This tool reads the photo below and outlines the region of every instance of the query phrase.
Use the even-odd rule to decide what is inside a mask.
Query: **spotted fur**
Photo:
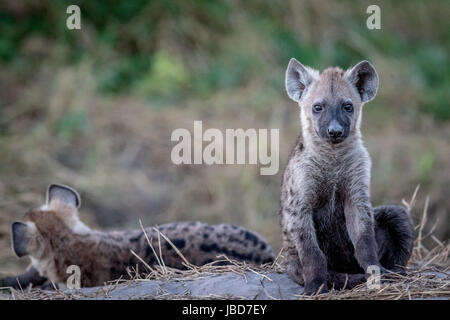
[[[365,272],[368,266],[376,265],[385,273],[385,268],[398,271],[405,266],[411,253],[413,240],[413,229],[409,213],[402,206],[386,206],[373,209],[370,200],[370,177],[371,161],[368,153],[362,142],[360,129],[363,104],[374,98],[378,85],[378,77],[374,68],[365,60],[347,71],[337,68],[329,68],[320,73],[292,59],[286,73],[286,89],[290,98],[299,103],[302,132],[292,151],[284,173],[280,201],[280,217],[283,233],[283,245],[287,258],[287,269],[292,278],[299,283],[305,284],[305,292],[311,294],[317,292],[321,288],[324,293],[332,286],[341,289],[345,282],[348,288],[365,281]],[[341,140],[332,140],[327,136],[327,128],[333,120],[340,121],[343,128]],[[353,110],[345,115],[346,119],[339,118],[338,112],[343,112],[342,105],[352,103]],[[315,113],[313,108],[317,103],[324,107]]]

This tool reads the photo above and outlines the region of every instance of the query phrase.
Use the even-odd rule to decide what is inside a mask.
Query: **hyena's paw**
[[[324,281],[320,280],[314,280],[310,282],[306,282],[305,285],[304,294],[307,295],[311,295],[327,293],[329,291],[328,288],[327,284]]]
[[[351,289],[358,285],[366,282],[367,278],[366,274],[349,274],[341,273],[333,271],[329,271],[328,276],[328,287],[337,290],[347,289]]]
[[[397,281],[407,274],[404,268],[396,268],[392,270],[385,269],[384,267],[380,267],[380,274],[379,272],[380,280],[381,284],[387,284],[392,283]],[[367,280],[368,279],[370,278],[371,274],[367,273],[365,275]]]
[[[303,276],[301,270],[298,266],[288,264],[287,267],[287,273],[293,281],[294,281],[298,284],[303,286],[304,285],[304,281]]]
[[[347,276],[347,283],[342,287],[346,289],[351,289],[359,285],[367,282],[367,276],[364,274],[352,274]]]
[[[378,266],[380,279],[382,283],[387,283],[391,282],[394,277],[395,279],[395,274],[391,271],[384,268],[383,266],[379,265]],[[375,270],[372,270],[372,275],[370,272],[366,272],[365,276],[367,280],[368,279],[373,275],[374,275],[378,274],[373,271]]]
[[[20,287],[16,278],[17,277],[8,276],[10,277],[5,277],[0,279],[0,288],[9,288],[20,289]]]
[[[59,285],[55,283],[55,284],[48,280],[42,284],[39,288],[42,290],[49,291],[54,291],[60,289],[60,287]]]

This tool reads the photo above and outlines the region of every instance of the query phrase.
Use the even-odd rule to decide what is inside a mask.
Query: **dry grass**
[[[328,293],[310,297],[302,295],[298,295],[298,299],[317,299],[322,300],[335,299],[339,300],[350,299],[387,299],[391,300],[404,299],[427,299],[450,298],[450,267],[448,263],[448,257],[450,250],[450,244],[442,244],[426,252],[422,252],[424,258],[420,260],[414,258],[408,267],[406,277],[395,273],[389,283],[382,283],[380,289],[370,291],[365,284],[356,287],[351,290],[332,290]],[[174,281],[187,281],[196,279],[200,277],[215,276],[230,272],[235,273],[245,278],[249,271],[271,281],[269,273],[285,273],[281,262],[283,258],[281,254],[275,263],[257,267],[231,260],[224,256],[218,261],[199,267],[189,266],[187,270],[178,270],[159,265],[151,268],[150,272],[135,273],[131,280],[119,280],[108,283],[96,290],[89,292],[82,292],[77,290],[69,291],[56,290],[51,292],[37,289],[11,290],[11,299],[64,299],[107,298],[112,290],[120,286],[129,286],[140,282],[153,280]],[[140,296],[140,299],[239,299],[244,298],[227,295],[191,296],[189,292],[179,295],[173,295],[161,289],[156,295]],[[230,265],[217,265],[221,262],[228,262]]]

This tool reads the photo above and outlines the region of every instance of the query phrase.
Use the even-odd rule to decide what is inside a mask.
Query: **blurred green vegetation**
[[[290,148],[299,132],[298,110],[284,93],[284,71],[290,58],[295,57],[303,63],[319,69],[334,65],[347,68],[363,59],[371,60],[380,75],[380,86],[377,98],[364,109],[363,134],[373,159],[372,196],[374,205],[409,198],[418,183],[422,186],[417,211],[421,210],[426,194],[431,196],[429,210],[433,221],[440,221],[436,236],[447,239],[450,234],[448,226],[450,167],[450,2],[446,0],[376,1],[275,0],[269,1],[245,0],[134,0],[112,1],[72,0],[6,0],[0,2],[0,191],[0,259],[12,256],[7,242],[10,220],[19,218],[23,211],[38,203],[47,183],[63,182],[79,189],[84,197],[84,209],[89,223],[110,227],[136,226],[137,219],[143,217],[145,223],[150,224],[186,219],[242,224],[264,234],[276,248],[280,243],[277,211],[281,173]],[[219,128],[280,128],[280,172],[276,176],[260,177],[257,169],[247,166],[175,166],[170,163],[170,134],[175,127],[191,128],[193,120],[204,120],[205,126]],[[381,30],[369,30],[366,26],[366,7],[377,3],[381,9]],[[81,30],[68,30],[66,7],[76,3],[81,9]]]
[[[136,92],[163,101],[167,99],[171,102],[182,100],[188,95],[206,95],[223,88],[240,86],[265,63],[243,44],[235,49],[222,39],[241,31],[242,23],[235,23],[235,19],[245,19],[245,27],[265,38],[267,48],[273,51],[273,58],[283,66],[290,57],[300,57],[303,63],[322,68],[331,64],[345,66],[366,57],[365,49],[354,46],[351,33],[343,34],[324,46],[322,37],[305,39],[289,20],[296,17],[290,13],[291,1],[261,1],[192,0],[180,1],[168,0],[88,1],[57,0],[53,1],[41,1],[31,4],[21,0],[10,6],[14,10],[2,10],[0,14],[0,62],[30,72],[39,67],[41,59],[58,59],[59,64],[75,64],[85,59],[93,59],[97,76],[97,88],[104,93]],[[350,28],[372,45],[373,49],[392,58],[399,59],[413,68],[421,93],[418,109],[445,121],[450,119],[449,97],[450,75],[449,41],[448,2],[444,1],[432,1],[429,8],[423,1],[389,4],[381,1],[383,28],[390,28],[390,32],[374,31],[366,29],[364,11],[360,12],[359,17],[354,17],[356,1],[343,1],[341,7],[349,9],[350,18],[339,22],[346,28]],[[44,38],[46,44],[58,46],[56,55],[30,55],[22,53],[24,41],[31,38]],[[68,30],[65,25],[65,9],[73,2],[82,8],[82,31]],[[429,19],[435,14],[446,18],[433,21],[432,37],[421,38],[420,22],[414,25],[414,18],[422,10],[430,11]],[[401,18],[412,23],[406,34],[395,28],[387,17],[396,15],[401,12]],[[182,47],[182,51],[169,52],[158,46],[161,36],[172,36],[171,41]],[[316,11],[326,4],[320,0],[315,6],[307,0],[301,7],[320,17]],[[310,19],[312,34],[318,24]],[[279,89],[280,83],[268,83]],[[196,55],[200,61],[192,61],[191,57]],[[364,5],[357,5],[358,10],[364,9]],[[238,10],[243,17],[235,17]]]

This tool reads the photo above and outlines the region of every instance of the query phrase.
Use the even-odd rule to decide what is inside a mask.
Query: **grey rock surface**
[[[0,290],[0,299],[88,299],[111,300],[146,299],[215,299],[225,298],[232,299],[264,300],[269,299],[298,299],[304,291],[303,287],[298,285],[285,274],[273,272],[259,273],[248,271],[242,271],[238,273],[229,271],[225,273],[207,274],[202,274],[192,278],[172,278],[165,280],[133,280],[115,284],[110,284],[105,286],[72,290],[61,288],[57,291],[39,290],[24,291],[26,292],[15,291],[15,295],[11,292],[4,290],[3,296]],[[417,274],[406,285],[406,291],[411,284],[419,285],[419,288],[415,288],[416,294],[411,299],[418,300],[426,300],[431,299],[446,300],[450,299],[450,295],[443,293],[441,289],[448,285],[450,273],[446,271],[442,272],[426,271],[421,273],[420,277],[426,276],[434,282],[434,287],[441,293],[434,295],[429,293],[421,294],[429,283],[420,284],[419,278]],[[442,285],[436,286],[436,280],[442,281]],[[410,299],[411,297],[406,294],[403,298]],[[371,299],[370,295],[365,297]],[[426,287],[421,288],[422,284]]]
[[[173,280],[169,281],[153,280],[130,283],[126,285],[120,285],[110,290],[105,295],[105,289],[97,287],[79,289],[77,293],[83,296],[83,299],[145,299],[161,297],[165,295],[176,296],[187,296],[191,298],[204,298],[206,297],[217,298],[229,296],[237,298],[266,300],[269,299],[295,299],[303,293],[303,288],[293,281],[286,274],[270,273],[264,275],[264,276],[250,272],[241,275],[232,272],[222,274],[206,276],[202,276],[191,280]]]

